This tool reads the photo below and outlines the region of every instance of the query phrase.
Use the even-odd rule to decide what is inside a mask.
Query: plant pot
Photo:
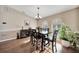
[[[61,40],[62,45],[65,47],[70,47],[70,42],[69,41]]]

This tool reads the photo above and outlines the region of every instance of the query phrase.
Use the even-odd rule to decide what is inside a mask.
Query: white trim
[[[9,40],[13,40],[17,38],[16,37],[12,38],[3,40],[0,40],[0,42],[8,41]]]
[[[12,29],[0,30],[0,32],[2,32],[13,31],[21,30],[21,28],[16,28],[18,29]]]
[[[23,29],[21,28],[16,28],[18,29],[12,29],[0,30],[0,32],[4,32],[13,31],[17,31]],[[23,28],[24,29],[29,29],[27,28]]]

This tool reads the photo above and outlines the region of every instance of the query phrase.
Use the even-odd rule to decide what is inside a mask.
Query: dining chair
[[[57,52],[57,47],[56,47],[56,39],[57,39],[58,30],[54,30],[54,32],[53,33],[51,33],[51,35],[49,35],[49,36],[44,38],[44,48],[48,45],[49,46],[50,45],[50,41],[52,43],[52,51],[54,53],[54,52]],[[48,41],[48,43],[45,43],[45,41]],[[49,34],[50,34],[50,33]],[[54,49],[55,48],[55,49]]]
[[[31,29],[29,33],[30,35],[31,40],[33,47],[35,45],[35,41],[36,31],[35,29]]]
[[[36,33],[36,29],[31,29],[30,32],[30,36],[33,47],[34,45],[36,50],[38,49],[38,39],[40,39],[40,35],[37,31]]]

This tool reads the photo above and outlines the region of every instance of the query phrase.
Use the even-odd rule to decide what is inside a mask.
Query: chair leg
[[[55,43],[55,52],[57,52],[57,48]]]
[[[54,49],[53,42],[52,43],[52,51],[54,54]]]
[[[56,41],[55,39],[55,52],[57,52]]]
[[[53,54],[55,52],[57,52],[56,42],[52,42],[52,50]],[[54,50],[54,48],[55,48],[55,49]]]

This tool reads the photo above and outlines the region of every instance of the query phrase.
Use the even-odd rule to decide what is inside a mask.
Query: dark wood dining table
[[[52,32],[46,33],[47,32],[43,33],[45,32],[39,32],[35,31],[37,32],[34,31],[32,34],[32,38],[33,37],[38,41],[36,42],[39,43],[38,40],[42,39],[41,40],[41,44],[40,48],[41,48],[40,52],[44,51],[44,46],[45,48],[44,43],[46,39],[45,40],[46,36],[47,36]],[[38,49],[38,44],[37,44],[36,45],[36,49]],[[50,40],[48,39],[47,39],[48,41]],[[32,41],[33,41],[33,40],[32,39]],[[51,42],[52,42],[52,41],[51,40]],[[52,45],[52,47],[53,47],[53,46]]]

